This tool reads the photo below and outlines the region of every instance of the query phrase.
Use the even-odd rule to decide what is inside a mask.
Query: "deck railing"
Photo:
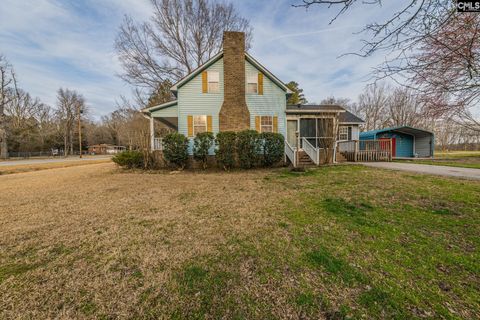
[[[161,138],[154,138],[154,143],[153,150],[163,150],[163,139]]]
[[[302,148],[310,158],[316,165],[319,165],[319,148],[317,148],[313,147],[311,143],[304,137],[302,139]]]
[[[392,161],[392,139],[383,139],[381,140],[364,140],[342,141],[337,142],[337,152],[343,156],[347,161],[358,162],[385,161]]]
[[[291,146],[287,141],[286,139],[285,141],[285,145],[284,149],[285,155],[290,161],[292,163],[293,167],[296,167],[297,165],[297,155],[296,148]]]

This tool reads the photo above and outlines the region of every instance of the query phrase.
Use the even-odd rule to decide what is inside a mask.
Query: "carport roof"
[[[399,126],[395,127],[392,127],[381,129],[369,131],[364,132],[360,133],[360,137],[365,136],[369,136],[373,135],[375,136],[380,133],[395,131],[416,136],[424,136],[433,135],[433,133],[429,131],[412,127],[408,126]]]

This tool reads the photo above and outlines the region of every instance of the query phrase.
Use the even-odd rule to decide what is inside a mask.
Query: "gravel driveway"
[[[360,163],[366,166],[381,168],[386,169],[398,170],[415,172],[419,173],[437,175],[470,179],[480,180],[480,169],[466,168],[443,166],[432,165],[414,164],[407,163],[389,162],[370,162],[366,163]]]

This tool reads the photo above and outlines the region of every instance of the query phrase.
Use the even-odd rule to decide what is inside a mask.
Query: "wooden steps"
[[[297,164],[298,167],[302,167],[315,166],[315,164],[308,155],[307,155],[305,151],[298,151],[298,155]]]

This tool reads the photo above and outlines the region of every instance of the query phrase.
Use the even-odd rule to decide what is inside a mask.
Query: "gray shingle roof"
[[[330,104],[314,105],[307,104],[303,105],[299,104],[300,105],[287,105],[287,111],[310,111],[315,112],[336,111],[343,111],[345,110],[342,106]]]
[[[361,123],[365,122],[363,120],[352,113],[348,111],[345,112],[340,114],[339,117],[339,122],[342,123]]]

